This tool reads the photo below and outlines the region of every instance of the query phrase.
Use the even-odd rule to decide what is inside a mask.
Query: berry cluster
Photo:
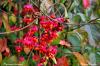
[[[33,15],[35,12],[39,12],[39,9],[36,7],[34,6],[33,8],[32,4],[28,4],[24,5],[24,6],[22,10],[22,16],[24,16],[23,19],[23,23],[24,21],[27,25],[28,24],[34,21],[34,19],[35,19]]]
[[[62,23],[64,22],[64,18],[60,17],[58,18],[57,19],[55,15],[51,15],[49,16],[40,16],[39,19],[39,25],[34,22],[36,24],[34,25],[29,27],[29,29],[23,37],[22,39],[17,39],[15,42],[19,44],[20,44],[22,45],[20,46],[16,46],[15,48],[18,53],[20,53],[22,51],[22,47],[21,46],[22,46],[25,47],[29,48],[30,50],[34,50],[39,52],[41,54],[45,56],[43,57],[42,58],[42,62],[40,58],[40,65],[41,63],[45,62],[46,57],[51,58],[51,59],[54,58],[57,52],[57,46],[52,46],[52,41],[58,37],[59,36],[58,33],[60,30],[61,32],[64,27]],[[28,5],[24,5],[24,7],[22,11],[23,17],[24,15],[23,22],[25,22],[27,24],[33,21],[34,19],[32,16],[33,13],[34,15],[35,10],[31,4],[26,4]],[[33,60],[34,58],[37,62],[38,58],[36,56],[38,55],[34,56],[33,55]],[[29,15],[28,17],[26,16]],[[36,11],[38,11],[37,9]],[[39,33],[39,37],[38,35]],[[44,58],[44,61],[43,60]]]

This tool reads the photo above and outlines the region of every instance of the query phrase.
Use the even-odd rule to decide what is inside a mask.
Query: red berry
[[[23,11],[24,15],[25,14],[29,12],[33,12],[34,10],[32,4],[26,4],[25,6],[24,4]]]
[[[24,19],[23,17],[23,22],[27,23],[28,24],[33,21],[33,18],[25,17]]]
[[[22,47],[20,46],[16,46],[15,49],[19,54],[22,50]]]
[[[50,46],[47,50],[47,56],[51,58],[55,57],[54,56],[57,52],[57,47],[55,46]]]
[[[23,56],[20,56],[19,59],[19,61],[23,62],[25,59]]]
[[[34,59],[32,60],[39,61],[40,57],[39,55],[35,55],[31,58]]]

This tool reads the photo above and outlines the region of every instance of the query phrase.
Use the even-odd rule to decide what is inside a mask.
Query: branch
[[[28,25],[27,25],[24,27],[20,29],[8,32],[0,32],[0,35],[13,33],[21,31],[29,27],[30,26],[35,22],[33,20],[33,22]]]
[[[75,30],[84,26],[88,24],[100,24],[100,23],[94,23],[94,21],[98,20],[99,19],[100,19],[100,18],[94,18],[96,19],[91,20],[86,23],[78,24],[79,26],[76,28],[70,30],[69,32]]]

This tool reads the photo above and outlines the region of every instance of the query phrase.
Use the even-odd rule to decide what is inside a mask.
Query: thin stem
[[[89,24],[100,24],[100,23],[94,23],[94,21],[98,20],[99,19],[100,19],[100,18],[95,18],[95,19],[89,21],[86,23],[80,24],[78,25],[81,25],[76,28],[70,30],[69,32],[77,29]]]
[[[40,19],[38,17],[38,43],[40,43],[40,34],[41,36],[40,31]],[[38,0],[38,6],[40,10],[40,0]]]
[[[34,22],[33,20],[33,22],[28,25],[27,25],[20,29],[8,32],[0,32],[0,35],[13,33],[21,31],[27,28],[33,24]]]
[[[30,52],[29,57],[28,55],[27,62],[28,62],[33,51],[33,48]]]

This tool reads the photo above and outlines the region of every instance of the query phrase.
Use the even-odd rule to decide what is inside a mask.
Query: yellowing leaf
[[[85,57],[78,52],[73,52],[73,53],[79,62],[81,66],[88,66],[88,63],[86,58],[83,58]]]
[[[16,22],[16,17],[13,13],[9,18],[10,21],[14,23]]]
[[[14,54],[14,56],[12,56],[8,59],[11,60],[13,63],[17,63],[17,58]]]
[[[52,59],[55,64],[57,64],[57,62],[54,56]]]
[[[2,54],[0,52],[0,65],[2,61]]]
[[[24,51],[27,55],[30,51],[31,50],[27,47],[24,47]]]
[[[52,0],[42,0],[41,3],[41,10],[43,11],[47,10],[49,13],[50,9],[50,8],[53,4]]]
[[[3,12],[2,15],[2,20],[5,28],[7,32],[11,31],[10,26],[8,20],[8,15],[7,14]]]
[[[17,64],[17,58],[14,54],[13,56],[5,57],[2,62],[0,66],[18,66],[14,64]],[[13,64],[11,65],[5,65],[7,64]]]

